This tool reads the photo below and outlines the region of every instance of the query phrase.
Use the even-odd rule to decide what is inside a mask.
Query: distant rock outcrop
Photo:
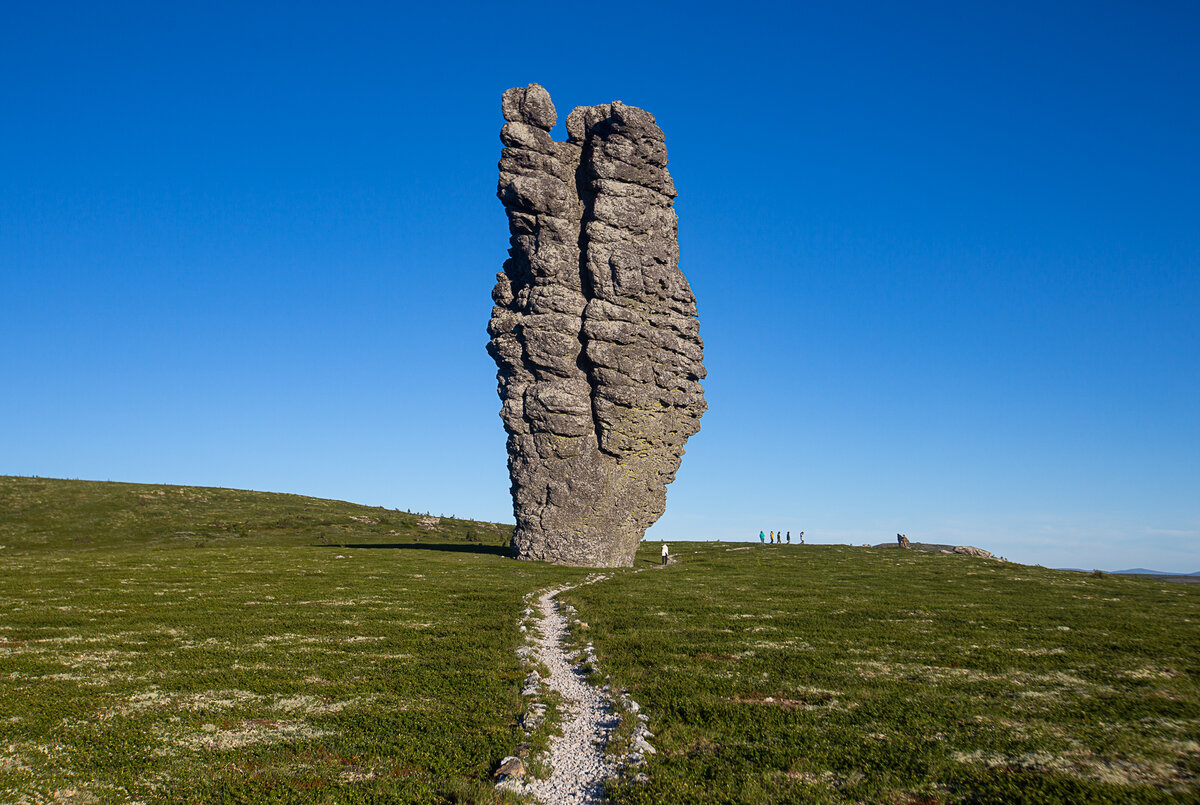
[[[574,109],[566,119],[568,142],[556,142],[549,133],[558,118],[548,92],[537,83],[504,92],[498,196],[505,206],[511,231],[509,256],[494,288],[488,350],[497,363],[516,521],[513,544],[518,557],[585,566],[628,566],[645,531],[665,511],[665,486],[675,478],[686,440],[696,432],[706,406],[700,381],[705,375],[695,298],[678,265],[677,224],[663,132],[648,112],[618,102]]]
[[[992,553],[986,550],[972,546],[958,546],[947,544],[942,544],[915,542],[910,542],[908,546],[910,549],[929,552],[938,552],[944,554],[955,554],[971,556],[980,558],[997,559]],[[876,548],[894,548],[898,545],[893,542],[888,542],[875,545]]]

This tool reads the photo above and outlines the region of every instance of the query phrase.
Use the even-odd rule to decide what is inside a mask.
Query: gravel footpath
[[[570,587],[550,589],[538,598],[537,606],[542,616],[533,644],[537,659],[550,669],[550,676],[542,683],[561,696],[561,736],[552,737],[550,743],[550,761],[553,771],[548,779],[530,781],[525,789],[546,805],[574,805],[578,803],[599,803],[603,801],[603,781],[617,773],[618,764],[606,756],[605,750],[610,734],[621,723],[608,693],[587,683],[581,664],[572,661],[562,647],[568,635],[567,620],[555,598]]]
[[[519,757],[506,757],[497,771],[498,788],[533,798],[546,805],[569,805],[604,802],[603,782],[621,774],[632,774],[635,781],[646,782],[646,775],[638,771],[656,751],[647,741],[654,737],[647,727],[648,717],[624,689],[616,693],[622,711],[633,720],[630,746],[622,757],[612,757],[605,751],[614,732],[620,727],[622,716],[614,706],[614,695],[608,683],[599,688],[588,683],[586,667],[596,668],[596,657],[590,641],[581,651],[566,652],[563,646],[569,635],[569,619],[576,610],[555,600],[559,594],[581,585],[568,585],[526,595],[527,607],[518,621],[521,631],[527,634],[526,644],[517,650],[526,667],[535,667],[526,678],[522,695],[533,698],[521,721],[527,733],[542,724],[548,707],[538,694],[544,687],[559,694],[559,735],[550,736],[549,749],[540,759],[552,769],[547,779],[526,778],[527,770]],[[593,574],[580,584],[587,585],[607,580],[611,575]],[[550,675],[543,679],[536,668],[540,663],[545,665]],[[535,618],[534,604],[541,619]]]

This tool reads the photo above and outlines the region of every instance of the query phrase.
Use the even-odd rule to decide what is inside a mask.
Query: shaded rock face
[[[665,486],[675,478],[686,440],[697,431],[706,406],[700,381],[705,375],[695,299],[678,265],[677,219],[672,205],[676,192],[668,171],[664,135],[648,112],[619,103],[573,109],[566,121],[568,142],[555,142],[549,133],[558,117],[546,89],[533,84],[504,92],[498,195],[505,207],[511,232],[509,256],[494,288],[489,351],[497,364],[516,522],[512,544],[518,557],[580,566],[629,566],[643,534],[665,511]]]

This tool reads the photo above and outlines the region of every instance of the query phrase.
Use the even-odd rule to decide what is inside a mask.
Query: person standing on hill
[[[790,529],[787,533],[786,540],[786,544],[790,545],[791,544],[790,535]]]
[[[775,533],[776,532],[772,531],[769,534],[769,542],[770,544],[774,544],[775,538]]]
[[[800,544],[804,546],[805,542],[804,537],[805,533],[804,531],[801,531],[799,536],[800,538]]]
[[[661,550],[661,562],[664,567],[668,562],[669,550],[667,545],[664,541]]]
[[[761,531],[760,532],[760,543],[765,543],[765,532]]]

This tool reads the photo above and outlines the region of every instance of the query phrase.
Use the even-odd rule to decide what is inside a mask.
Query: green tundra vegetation
[[[505,557],[510,527],[295,496],[219,489],[0,477],[0,802],[119,803],[301,802],[306,803],[475,803],[515,801],[492,787],[492,770],[523,744],[519,617],[530,591],[584,580],[589,571],[518,562]],[[645,781],[616,783],[608,791],[617,803],[1195,802],[1200,787],[1200,585],[1063,572],[960,556],[832,546],[675,543],[678,562],[658,570],[657,544],[644,546],[635,568],[561,595],[577,608],[576,639],[594,643],[602,673],[632,693],[656,735]],[[525,751],[537,754],[544,732]]]
[[[748,803],[855,802],[901,803],[1200,802],[1200,586],[1149,579],[1067,572],[954,555],[843,546],[680,545],[678,564],[661,572],[619,576],[559,596],[577,607],[604,671],[627,688],[649,716],[657,751],[646,784],[618,784],[612,798],[623,803],[743,802]]]

